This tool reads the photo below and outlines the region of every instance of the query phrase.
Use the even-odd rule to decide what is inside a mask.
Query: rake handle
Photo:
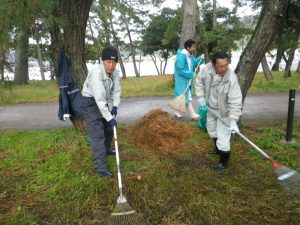
[[[120,161],[118,145],[117,132],[116,127],[115,125],[113,129],[114,133],[114,141],[116,153],[116,158],[117,168],[118,184],[119,188],[120,198],[121,198],[125,197],[123,195],[122,176],[121,177]]]

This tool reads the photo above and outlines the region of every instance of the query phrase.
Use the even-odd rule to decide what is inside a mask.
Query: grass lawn
[[[30,81],[29,85],[24,86],[20,86],[9,83],[0,83],[0,104],[14,104],[21,103],[44,102],[56,102],[58,97],[58,89],[55,81]],[[152,76],[137,78],[129,78],[121,80],[122,90],[122,97],[154,96],[169,96],[173,95],[173,84],[171,75],[167,75],[163,76]],[[300,74],[294,72],[291,78],[285,79],[283,77],[283,72],[273,72],[274,80],[270,82],[266,81],[262,73],[257,73],[250,89],[249,93],[278,92],[287,91],[292,88],[300,89]]]
[[[232,141],[232,157],[229,168],[222,172],[216,172],[211,169],[211,165],[217,161],[217,157],[207,155],[207,151],[212,147],[212,142],[205,132],[194,128],[194,124],[190,123],[192,134],[186,146],[176,153],[165,155],[145,149],[140,149],[133,145],[126,132],[128,127],[122,125],[118,126],[125,194],[130,205],[142,215],[150,225],[197,225],[202,224],[225,225],[263,225],[267,224],[278,225],[293,225],[300,224],[300,202],[294,199],[288,199],[276,180],[272,166],[258,154],[248,145],[239,138]],[[75,132],[72,128],[52,130],[23,132],[0,132],[0,224],[10,225],[41,224],[101,224],[109,215],[115,206],[118,195],[117,179],[105,179],[94,173],[89,144],[84,136]],[[300,144],[294,144],[286,145],[281,143],[285,129],[282,124],[262,124],[258,122],[244,123],[242,132],[281,163],[300,171]],[[116,173],[115,157],[109,156],[109,169]],[[295,137],[300,143],[300,122],[294,125]],[[140,175],[141,179],[136,178]]]
[[[28,85],[17,85],[10,82],[6,83],[0,83],[0,104],[11,104],[28,103],[49,102],[53,102],[58,101],[58,87],[55,81],[30,81]]]

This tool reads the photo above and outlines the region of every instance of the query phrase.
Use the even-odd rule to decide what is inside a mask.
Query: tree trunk
[[[287,65],[288,60],[286,56],[285,57],[285,52],[282,57],[284,60]]]
[[[141,60],[142,56],[141,58],[142,54],[142,52],[140,49],[139,58],[139,74],[141,74],[141,71],[140,73],[142,58]]]
[[[153,54],[154,55],[150,54],[152,61],[153,61],[157,71],[158,75],[160,75],[159,69],[156,62],[156,56]]]
[[[49,61],[50,75],[50,80],[55,80],[55,75],[54,68],[52,60]]]
[[[127,75],[126,76],[126,71],[122,58],[120,53],[118,49],[119,55],[119,62],[122,73],[122,79],[126,79]]]
[[[197,15],[196,16],[197,8],[197,0],[187,0],[183,1],[183,6],[184,10],[183,21],[180,38],[180,48],[183,50],[185,41],[189,39],[193,39],[195,36],[196,23],[196,19]]]
[[[290,77],[291,75],[291,69],[292,63],[294,59],[295,52],[298,47],[298,42],[300,33],[300,29],[294,29],[291,35],[290,36],[290,40],[292,44],[292,45],[289,51],[288,52],[288,61],[287,59],[286,64],[284,78]]]
[[[91,39],[93,43],[94,46],[98,46],[95,48],[97,48],[97,52],[95,53],[98,60],[99,60],[99,55],[100,57],[101,50],[100,46],[103,46],[104,45],[102,41],[102,40],[99,39],[95,33],[93,27],[91,19],[88,19],[87,24],[87,26],[89,30],[91,33]]]
[[[213,29],[214,31],[217,27],[217,9],[216,2],[218,1],[214,0],[213,1],[213,18],[212,23]]]
[[[169,58],[166,58],[164,67],[163,71],[163,75],[167,74],[166,73],[166,71],[165,73],[167,65],[168,59]]]
[[[267,61],[266,56],[264,56],[261,62],[261,63],[263,70],[264,75],[267,81],[269,81],[273,80],[273,76],[272,73],[269,68]]]
[[[164,61],[164,59],[162,60],[158,59],[160,60],[160,75],[163,75],[163,70],[162,66]]]
[[[105,42],[108,46],[110,43],[110,33],[111,35],[110,25],[108,21],[108,17],[106,13],[103,13],[107,11],[107,7],[99,1],[99,3],[100,11],[97,10],[98,14],[99,17],[102,22],[102,24],[104,31],[105,38],[104,38],[105,40]]]
[[[28,74],[28,57],[29,37],[29,29],[25,28],[23,28],[20,32],[18,37],[17,44],[15,52],[15,75],[14,79],[17,84],[22,85],[27,84],[29,79]]]
[[[58,24],[55,24],[55,26],[51,32],[52,34],[52,49],[53,53],[52,57],[54,65],[57,70],[57,62],[56,58],[60,50],[64,50],[68,55],[72,63],[71,73],[78,86],[82,89],[83,84],[87,75],[87,71],[85,53],[85,37],[87,22],[89,15],[89,11],[93,0],[58,0],[58,6],[55,12],[54,11],[55,16],[64,16],[66,19],[62,32],[60,32],[60,28]]]
[[[115,46],[113,47],[116,47],[119,53],[119,63],[121,68],[122,74],[122,78],[125,79],[126,79],[127,75],[126,77],[126,72],[125,68],[120,52],[120,46],[118,38],[113,25],[113,19],[112,8],[107,10],[109,11],[109,20],[112,34],[114,43],[115,43]]]
[[[277,33],[282,21],[285,19],[285,14],[289,0],[275,0],[271,1],[269,0],[268,4],[266,3],[262,10],[258,23],[253,34],[241,56],[239,62],[235,71],[237,73],[239,80],[243,97],[243,102],[244,102],[247,92],[251,85],[258,67],[262,59],[269,48],[274,38]]]
[[[5,62],[5,54],[4,52],[0,52],[0,77],[1,75],[0,79],[3,81],[5,80],[4,77]]]
[[[63,16],[67,19],[63,27],[59,27],[57,23],[52,27],[51,34],[51,56],[55,69],[57,69],[57,56],[60,50],[64,50],[69,57],[72,63],[71,69],[71,73],[75,81],[81,90],[87,74],[87,71],[85,53],[85,37],[87,22],[89,15],[89,11],[93,0],[58,0],[58,4],[57,7],[53,13],[55,17],[58,16]],[[75,128],[81,130],[84,125],[82,120],[72,115],[72,122]],[[59,30],[63,28],[63,30]]]
[[[284,53],[284,49],[280,46],[278,46],[276,57],[275,61],[272,67],[272,71],[279,71],[279,65]]]
[[[291,77],[291,69],[292,63],[294,59],[294,55],[297,48],[298,47],[292,47],[289,51],[288,56],[288,60],[286,64],[284,76],[285,80],[286,79],[289,77]]]
[[[136,77],[140,77],[140,76],[139,72],[137,68],[135,56],[136,56],[135,47],[131,36],[131,32],[128,25],[128,21],[127,21],[125,16],[121,16],[122,19],[125,25],[127,33],[129,40],[130,47],[131,51],[131,55],[133,62],[134,69]]]
[[[43,66],[43,62],[42,57],[41,50],[38,38],[36,38],[36,46],[37,50],[38,62],[40,70],[41,75],[41,79],[44,80],[45,80],[45,78]]]
[[[206,65],[209,61],[209,53],[208,48],[209,47],[205,46],[204,51],[205,61],[205,63]]]
[[[300,61],[299,59],[298,65],[296,71],[296,72],[300,73]]]

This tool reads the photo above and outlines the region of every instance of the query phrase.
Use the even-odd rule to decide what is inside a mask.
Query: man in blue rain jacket
[[[199,66],[195,72],[195,70],[198,64],[202,64],[206,61],[200,56],[196,59],[193,55],[196,50],[196,42],[190,39],[184,43],[184,49],[178,49],[176,57],[174,72],[175,82],[175,86],[174,93],[175,97],[179,96],[183,93],[187,86],[190,80],[194,78],[194,74],[199,72]],[[192,95],[194,84],[193,80],[186,93],[186,102],[187,110],[191,118],[195,120],[199,119],[199,115],[195,113],[194,109],[192,105]],[[182,117],[181,113],[175,110],[175,116],[179,118]]]

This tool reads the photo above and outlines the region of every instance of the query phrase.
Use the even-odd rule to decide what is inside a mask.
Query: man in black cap
[[[115,69],[118,61],[118,53],[116,49],[112,47],[106,47],[102,53],[100,63],[94,67],[88,75],[83,85],[81,106],[87,126],[89,137],[91,138],[91,142],[94,164],[96,172],[105,177],[112,178],[112,173],[107,170],[107,154],[115,154],[115,151],[111,150],[111,144],[113,136],[113,127],[117,125],[115,118],[117,114],[117,110],[120,102],[120,96],[121,92],[119,72]],[[108,100],[112,100],[112,107],[111,112],[109,109]]]

